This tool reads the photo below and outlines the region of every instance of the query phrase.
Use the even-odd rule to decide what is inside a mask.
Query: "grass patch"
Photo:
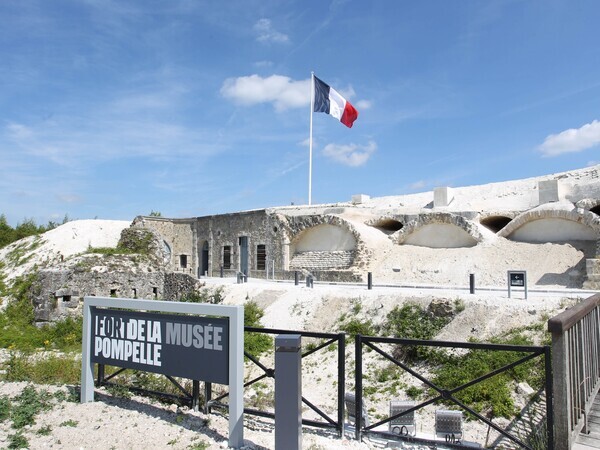
[[[63,422],[58,426],[65,427],[75,427],[78,425],[78,421],[71,419],[68,420]]]
[[[14,266],[19,266],[23,264],[29,260],[33,255],[35,250],[41,246],[43,242],[40,236],[35,236],[31,242],[24,242],[17,245],[6,255],[6,259]]]
[[[27,381],[39,384],[80,384],[81,360],[67,356],[59,356],[51,355],[47,357],[41,357],[30,354],[18,354],[13,352],[5,363],[4,368],[6,372],[3,378],[7,381]]]

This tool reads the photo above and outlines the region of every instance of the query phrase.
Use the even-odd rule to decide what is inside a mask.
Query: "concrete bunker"
[[[344,228],[336,225],[326,224],[322,224],[305,229],[298,234],[297,238],[292,241],[290,247],[291,258],[290,259],[290,269],[320,270],[349,268],[352,264],[356,253],[357,243],[356,239],[352,233]]]
[[[368,224],[371,226],[388,235],[390,235],[400,230],[404,227],[404,224],[401,222],[392,218],[382,218]]]
[[[480,220],[480,224],[494,233],[497,233],[512,221],[512,218],[498,215],[490,216],[484,218]]]
[[[575,211],[559,210],[533,210],[520,215],[498,234],[513,241],[533,243],[587,241],[596,241],[600,233],[600,225],[595,214],[588,211],[581,213]]]
[[[433,248],[454,248],[473,247],[483,238],[474,225],[462,217],[447,213],[436,213],[421,216],[410,222],[401,230],[393,235],[392,238],[396,243],[401,244]]]
[[[472,247],[476,245],[477,241],[468,233],[463,229],[455,225],[442,223],[424,225],[417,229],[405,239],[404,244],[434,248],[451,248]]]

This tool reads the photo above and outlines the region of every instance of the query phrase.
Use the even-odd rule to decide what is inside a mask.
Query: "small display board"
[[[524,288],[525,299],[527,299],[528,292],[527,289],[527,275],[526,271],[508,271],[508,297],[511,298],[511,288]]]

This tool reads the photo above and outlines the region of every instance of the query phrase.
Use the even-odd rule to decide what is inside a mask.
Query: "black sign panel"
[[[513,272],[509,273],[509,278],[510,286],[515,287],[524,287],[525,273],[526,272]]]
[[[110,365],[222,384],[228,384],[229,376],[229,319],[105,309],[92,308],[91,315],[92,321],[91,362]]]

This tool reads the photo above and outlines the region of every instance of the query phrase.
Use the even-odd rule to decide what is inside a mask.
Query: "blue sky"
[[[157,210],[167,217],[191,217],[307,202],[311,71],[346,97],[360,112],[351,130],[324,113],[314,114],[313,203],[348,201],[354,193],[382,196],[427,191],[439,186],[464,186],[554,173],[600,163],[600,145],[600,2],[595,0],[495,1],[406,1],[242,0],[238,1],[2,0],[0,4],[0,208],[12,225],[31,217],[39,223],[64,218],[130,219]]]

